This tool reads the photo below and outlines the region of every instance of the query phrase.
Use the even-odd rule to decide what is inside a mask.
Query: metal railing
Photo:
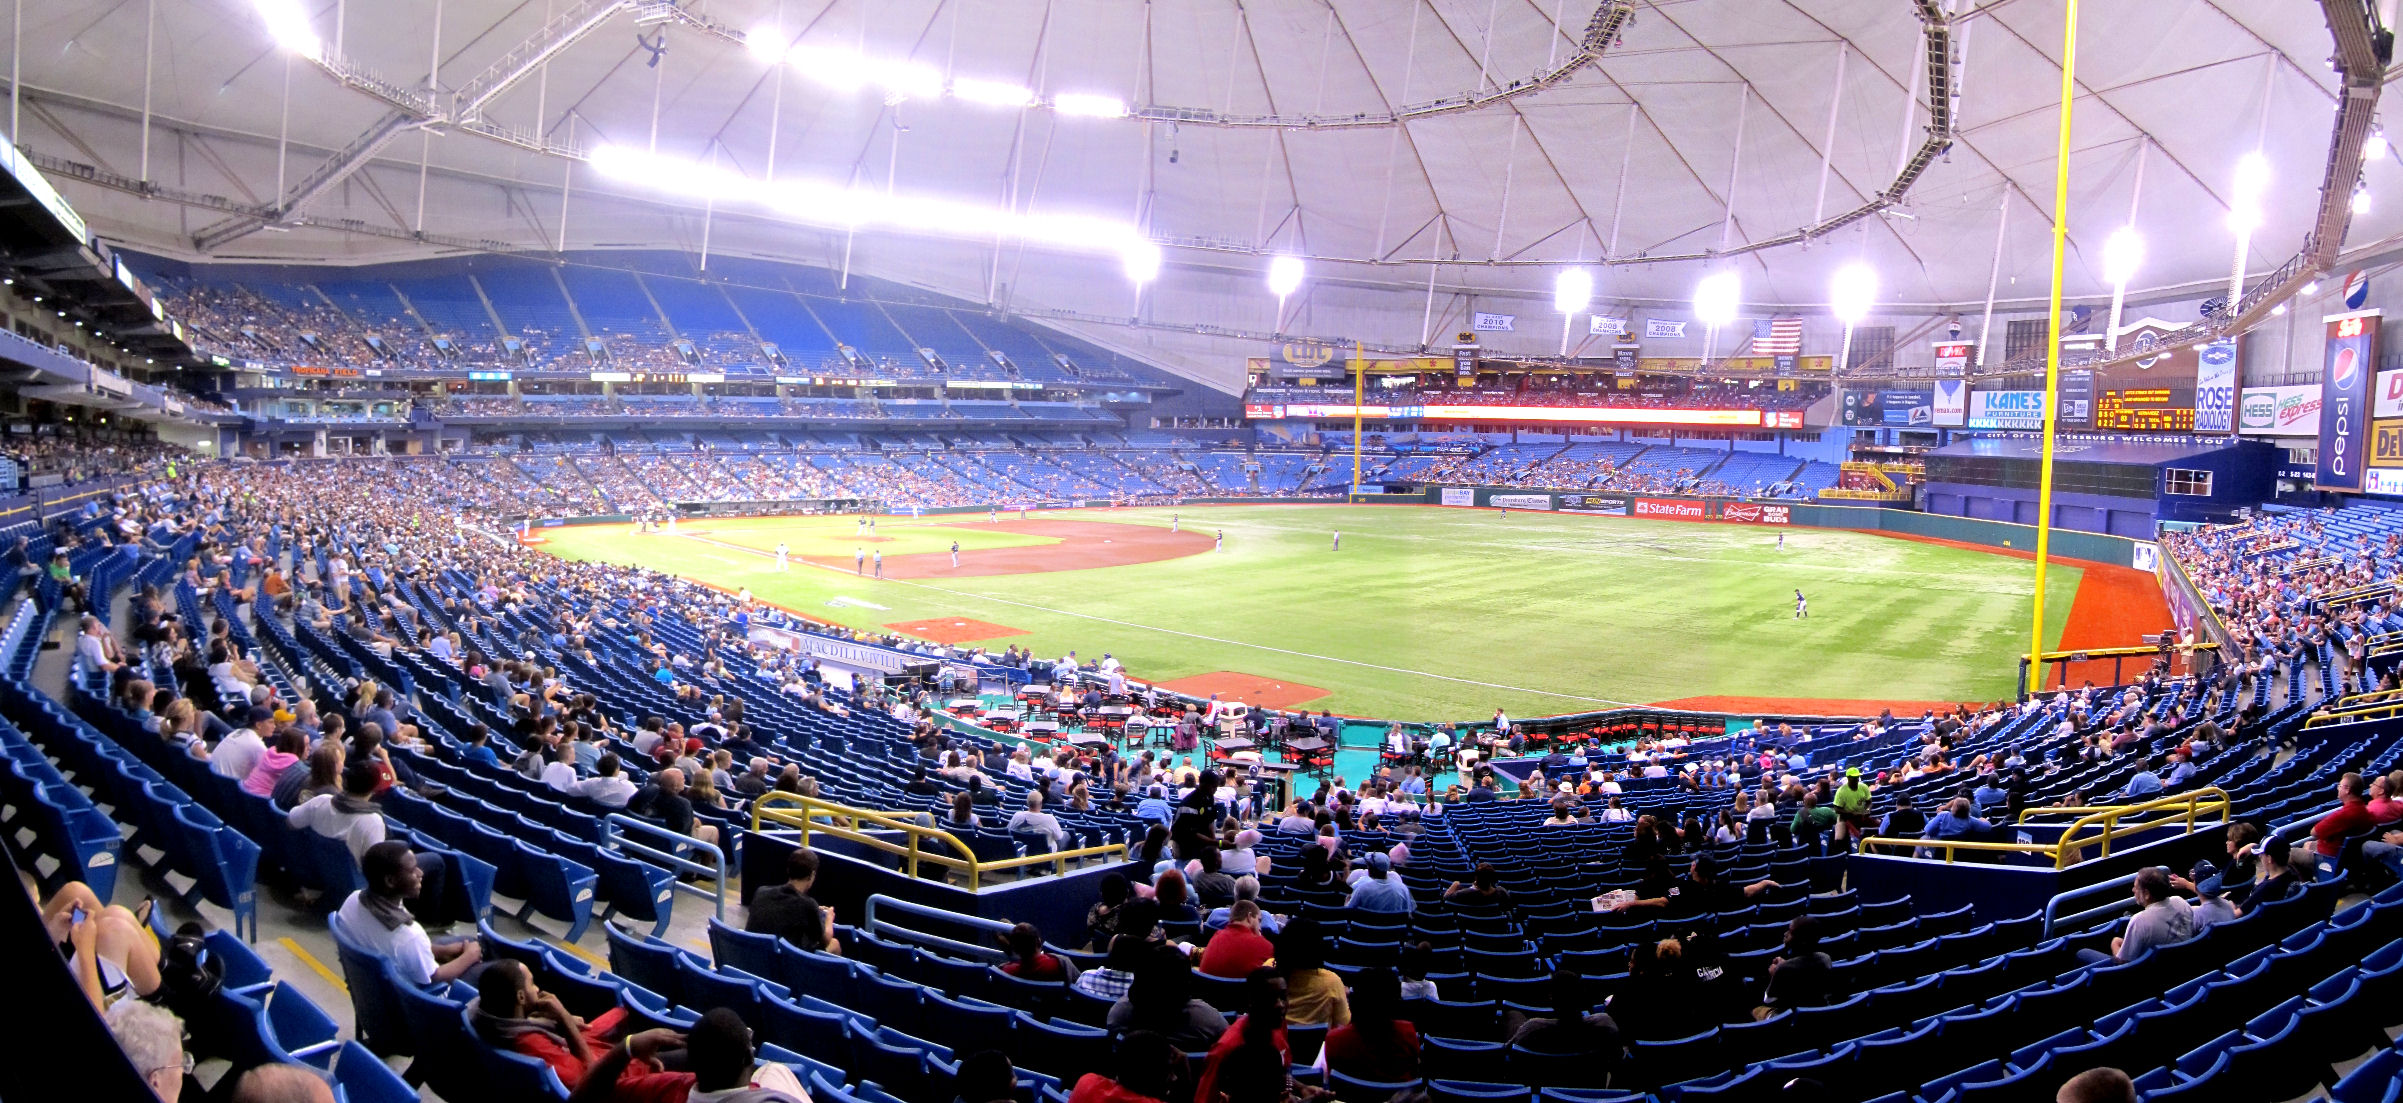
[[[2196,830],[2198,818],[2217,815],[2218,821],[2203,826],[2225,826],[2231,809],[2229,794],[2213,786],[2129,805],[2023,809],[2017,826],[2029,826],[2034,818],[2059,815],[2077,815],[2054,842],[1997,842],[1919,838],[1872,837],[1862,841],[1863,854],[1879,847],[1901,849],[1909,856],[1919,850],[1942,851],[1942,861],[1952,865],[1963,851],[2026,855],[2050,859],[2054,870],[2063,870],[2086,859],[2086,849],[2098,848],[2097,857],[2109,856],[2114,841],[2171,827],[2186,835]],[[2132,818],[2142,818],[2133,824],[2122,823]],[[2156,813],[2164,813],[2157,818],[2144,818]]]
[[[915,879],[925,865],[966,874],[969,891],[979,891],[987,875],[1050,863],[1056,875],[1066,873],[1070,859],[1126,854],[1127,844],[1117,843],[995,860],[980,860],[970,846],[950,832],[918,822],[923,813],[899,813],[862,809],[796,794],[771,791],[753,802],[752,831],[770,824],[796,829],[802,846],[808,846],[812,833],[825,834],[900,857],[902,872]],[[901,842],[876,832],[900,833]]]
[[[602,821],[599,847],[604,850],[614,850],[682,873],[711,878],[708,891],[679,879],[671,883],[675,891],[685,892],[712,901],[718,919],[724,920],[728,873],[726,858],[722,848],[673,832],[662,826],[622,813],[612,813]],[[620,828],[630,835],[655,837],[665,844],[665,849],[619,836]],[[702,853],[714,860],[714,864],[706,864],[686,857],[682,851]]]
[[[2049,939],[2064,931],[2084,930],[2098,920],[2117,916],[2134,910],[2135,904],[2128,890],[2138,875],[2133,873],[2057,894],[2048,901],[2044,911],[2043,937]],[[2096,897],[2105,898],[2107,903],[2065,913],[2064,908],[2072,902]]]
[[[2123,676],[2126,659],[2142,657],[2148,661],[2166,654],[2172,657],[2174,671],[2176,658],[2184,656],[2189,674],[2203,667],[2195,661],[2194,653],[2214,653],[2220,649],[2216,643],[2204,641],[2165,650],[2157,645],[2042,652],[2036,656],[2037,661],[2046,664],[2057,665],[2060,679],[2059,690],[2068,690],[2069,663],[2109,660],[2113,663],[2112,680],[2107,684],[2122,685],[2129,681]],[[2026,686],[2029,660],[2024,655],[2018,659],[2019,685]]]

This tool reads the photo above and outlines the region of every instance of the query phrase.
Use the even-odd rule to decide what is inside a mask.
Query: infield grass
[[[877,581],[798,563],[780,575],[769,557],[694,539],[637,534],[627,525],[546,529],[547,550],[563,557],[640,564],[753,594],[811,617],[867,628],[948,614],[1027,630],[1008,639],[1044,656],[1116,654],[1138,677],[1162,680],[1226,670],[1309,684],[1330,692],[1308,707],[1409,720],[1541,715],[1711,695],[1897,700],[1983,700],[2008,695],[2029,625],[2033,568],[2025,561],[1978,551],[1834,530],[1780,529],[1555,514],[1382,506],[1267,505],[1051,512],[1040,516],[1167,526],[1174,511],[1188,530],[1225,530],[1226,550],[1153,563],[1026,575]],[[855,521],[841,517],[688,522],[719,540],[765,550],[781,539],[810,554],[851,556]],[[992,531],[981,514],[879,520],[885,554],[1045,543],[1042,538]],[[2057,644],[2082,572],[2056,563],[2048,580],[2046,647]],[[1810,619],[1793,618],[1795,588],[1809,594]]]

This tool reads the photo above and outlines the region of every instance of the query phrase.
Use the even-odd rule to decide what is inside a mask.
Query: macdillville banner
[[[2367,440],[2370,382],[2377,356],[2377,339],[2383,311],[2368,310],[2323,317],[2327,330],[2322,383],[2322,406],[2318,433],[2320,444],[2314,484],[2317,489],[2359,492],[2364,488],[2362,460]]]
[[[2243,390],[2238,412],[2238,432],[2247,435],[2290,437],[2310,437],[2316,435],[2321,405],[2321,388],[2315,384],[2249,388]],[[2402,372],[2389,373],[2403,376]]]

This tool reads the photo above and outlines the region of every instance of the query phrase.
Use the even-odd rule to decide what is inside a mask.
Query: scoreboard
[[[2182,396],[2178,388],[2154,385],[2133,387],[2114,387],[2101,390],[2097,395],[2094,408],[2094,427],[2100,430],[2182,432],[2192,431],[2196,420],[2193,394],[2189,387]]]

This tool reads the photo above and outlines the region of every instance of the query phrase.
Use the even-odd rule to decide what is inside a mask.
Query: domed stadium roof
[[[473,248],[675,247],[841,264],[1034,313],[1220,377],[1241,333],[1348,335],[1399,348],[1443,339],[1472,303],[1546,316],[1558,266],[1610,257],[1596,283],[1602,302],[1682,303],[1711,264],[1735,267],[1747,306],[1819,309],[1836,266],[1863,259],[1881,274],[1880,307],[1939,313],[1982,303],[2000,240],[2000,297],[2026,305],[2046,287],[2063,8],[2058,0],[1655,0],[1597,8],[1591,0],[877,0],[392,0],[388,2],[54,0],[25,7],[23,139],[102,234],[173,255],[320,260],[400,257]],[[2328,30],[2312,6],[2151,0],[2086,7],[2080,36],[2066,292],[2105,295],[2101,242],[2134,213],[2149,242],[2136,289],[2202,294],[2227,279],[2232,238],[2224,225],[2237,158],[2258,146],[2274,168],[2249,268],[2275,268],[2308,232],[2337,101]],[[1113,254],[984,237],[979,210],[953,211],[946,234],[830,230],[803,193],[708,200],[687,170],[635,178],[555,156],[606,145],[764,179],[809,182],[1126,223],[1165,245],[1163,275],[1138,297]],[[1889,195],[1930,135],[1928,42],[1949,44],[1950,142],[1890,205],[1808,241],[1716,260],[1692,259],[1798,233]],[[2402,169],[2391,152],[2367,170],[2376,203],[2353,222],[2348,250],[2381,243],[2403,224]],[[1308,278],[1281,318],[1260,277],[1277,251],[1308,257]],[[269,32],[274,12],[326,44],[328,63],[292,59]],[[123,189],[142,175],[145,37],[152,42],[147,198]],[[788,66],[762,44],[797,41]]]

